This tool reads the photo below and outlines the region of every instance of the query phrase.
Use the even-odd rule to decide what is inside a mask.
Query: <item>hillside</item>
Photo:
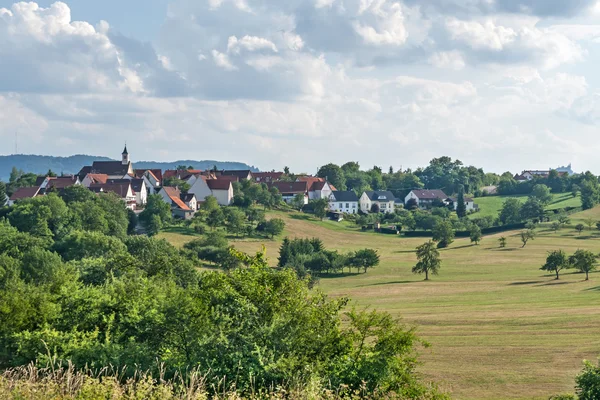
[[[10,155],[8,156],[0,156],[0,179],[5,181],[9,179],[11,168],[16,167],[24,171],[42,174],[46,172],[50,169],[57,173],[73,174],[78,172],[84,165],[90,165],[94,161],[110,161],[112,158],[98,156],[82,155],[75,155],[67,157],[61,157],[34,155]],[[255,167],[242,163],[236,162],[225,162],[210,160],[178,160],[180,161],[166,162],[144,161],[134,162],[135,168],[171,169],[179,165],[192,166],[197,169],[210,169],[215,165],[220,169],[249,169],[257,171]]]

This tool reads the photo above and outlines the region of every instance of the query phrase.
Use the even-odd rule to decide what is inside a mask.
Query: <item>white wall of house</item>
[[[172,206],[173,202],[172,200],[163,188],[158,193],[158,195],[160,195],[164,202]]]
[[[332,190],[328,183],[326,182],[321,190],[310,191],[309,194],[309,200],[324,199],[322,198],[329,199],[333,191]]]
[[[286,202],[287,204],[291,204],[296,196],[298,194],[282,194],[282,200]],[[305,194],[304,197],[304,203],[305,205],[309,203],[309,196]]]
[[[231,184],[230,184],[228,190],[213,190],[212,192],[212,196],[214,196],[217,200],[220,205],[222,205],[227,206],[231,204],[233,200],[233,188]]]
[[[475,205],[474,201],[465,201],[466,210],[469,211],[475,210]],[[454,202],[454,210],[456,211],[458,207],[458,202]]]
[[[333,200],[332,201],[330,197],[329,208],[331,211],[340,212],[350,214],[355,214],[357,213],[359,209],[358,202],[341,202]]]
[[[395,210],[395,201],[387,201],[383,202],[377,201],[379,202],[375,202],[379,205],[380,209],[380,212],[385,213],[393,213]]]
[[[197,201],[203,201],[207,197],[213,195],[213,194],[207,183],[203,179],[197,178],[193,183],[187,193],[193,193],[196,197]]]
[[[148,190],[146,186],[145,179],[142,184],[141,190],[138,192],[136,192],[136,203],[139,205],[145,205],[147,202]]]
[[[369,213],[373,204],[377,204],[380,208],[380,212],[385,213],[393,213],[395,210],[395,200],[387,201],[375,201],[370,199],[366,193],[363,193],[360,198],[360,207],[361,211],[365,213]]]
[[[359,200],[360,202],[360,207],[361,211],[365,213],[369,213],[371,209],[372,204],[370,199],[367,194],[364,191]]]
[[[409,202],[408,201],[412,199],[416,200],[418,206],[419,204],[420,206],[420,200],[416,194],[412,191],[405,197],[405,204]]]

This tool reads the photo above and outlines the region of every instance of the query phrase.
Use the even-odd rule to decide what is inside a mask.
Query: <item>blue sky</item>
[[[133,160],[215,159],[244,161],[264,169],[282,169],[285,164],[297,171],[314,171],[320,164],[357,160],[365,167],[413,167],[425,165],[433,157],[447,155],[495,172],[548,168],[573,162],[575,170],[600,172],[597,161],[600,106],[600,8],[598,0],[233,0],[80,1],[23,3],[0,0],[0,128],[1,154],[10,154],[18,131],[21,152],[60,155],[83,153],[117,157],[126,139]]]

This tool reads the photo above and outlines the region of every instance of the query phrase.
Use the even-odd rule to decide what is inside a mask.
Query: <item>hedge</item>
[[[520,223],[516,224],[512,224],[501,226],[486,228],[481,230],[483,235],[485,235],[497,233],[514,230],[524,229],[526,224],[524,223]],[[402,233],[406,237],[412,237],[416,238],[421,237],[432,237],[433,233],[430,231],[406,231]],[[470,237],[470,231],[455,231],[455,237],[459,238],[463,238]]]

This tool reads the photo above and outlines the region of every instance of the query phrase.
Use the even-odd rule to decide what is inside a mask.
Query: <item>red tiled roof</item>
[[[89,173],[91,174],[87,174],[87,176],[91,181],[92,184],[102,184],[106,183],[108,179],[108,175],[104,174],[95,174]]]
[[[179,189],[175,187],[162,187],[165,192],[169,197],[174,204],[175,205],[179,208],[186,211],[190,211],[191,209],[180,199],[181,193]]]
[[[208,186],[211,190],[229,190],[231,186],[231,180],[225,179],[210,179],[206,181],[206,182]]]
[[[300,193],[305,194],[308,190],[308,183],[303,181],[299,182],[286,182],[281,181],[277,182],[274,182],[269,185],[271,187],[276,187],[281,194],[296,194]]]
[[[35,187],[23,187],[19,188],[11,195],[9,199],[13,201],[19,200],[27,198],[32,198],[36,196],[39,191],[39,187],[37,186],[33,186]]]

